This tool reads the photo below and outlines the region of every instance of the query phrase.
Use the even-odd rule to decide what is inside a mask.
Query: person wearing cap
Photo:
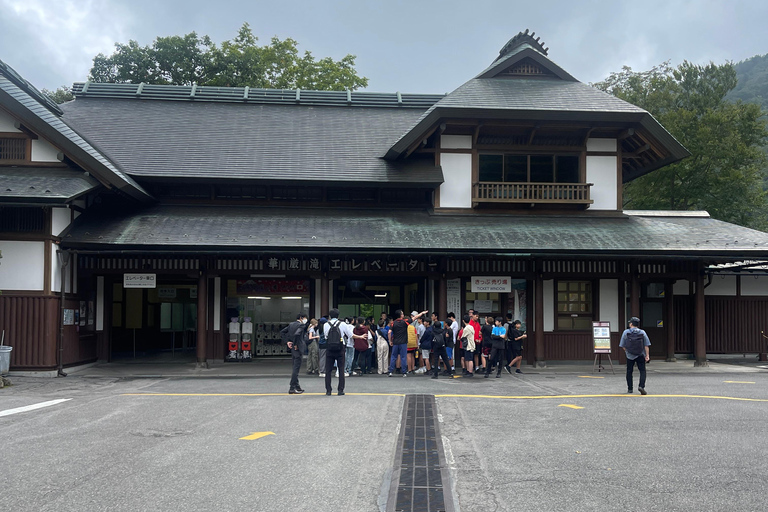
[[[629,328],[623,332],[620,342],[619,347],[624,349],[627,360],[626,379],[629,393],[633,393],[633,368],[636,363],[640,374],[638,390],[643,395],[647,394],[645,389],[646,377],[646,370],[645,366],[649,359],[649,351],[650,341],[645,331],[639,328],[640,324],[640,319],[636,317],[632,317],[629,321]]]

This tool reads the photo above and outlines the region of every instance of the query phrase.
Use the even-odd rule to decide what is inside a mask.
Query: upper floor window
[[[18,137],[0,137],[0,161],[23,161],[27,159],[27,139]]]
[[[534,183],[580,183],[579,162],[579,155],[547,155],[493,154],[480,154],[479,159],[479,182]]]
[[[0,206],[0,232],[29,233],[39,233],[45,231],[47,212],[43,208],[29,207],[8,207]]]

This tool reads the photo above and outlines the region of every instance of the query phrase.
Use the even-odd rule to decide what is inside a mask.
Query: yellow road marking
[[[722,381],[725,383],[733,383],[750,384],[755,384],[755,382],[753,381]]]
[[[266,436],[272,435],[276,435],[272,432],[266,431],[268,432],[255,432],[247,436],[239,438],[241,440],[256,440]]]
[[[582,409],[585,408],[580,406],[569,404],[561,404],[557,406],[560,407],[565,407],[573,409]]]
[[[471,398],[532,400],[551,399],[600,398],[614,398],[639,399],[642,395],[636,394],[604,394],[574,395],[508,396],[503,395],[435,394],[435,398]],[[183,396],[210,397],[233,396],[254,397],[277,396],[287,396],[287,393],[126,393],[121,396]],[[643,399],[658,398],[687,398],[710,399],[756,402],[768,402],[768,399],[732,397],[722,396],[696,395],[672,394],[649,394]],[[405,396],[405,393],[346,393],[347,395],[360,396]],[[322,396],[326,393],[305,393],[301,396]]]
[[[602,379],[606,377],[601,376],[577,376],[580,378],[587,378],[598,379]]]

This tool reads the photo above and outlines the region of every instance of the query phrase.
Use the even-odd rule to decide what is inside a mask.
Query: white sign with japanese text
[[[142,274],[124,273],[123,288],[156,288],[156,274]]]
[[[461,298],[461,278],[457,279],[447,279],[447,313],[454,312],[458,318],[462,317]]]
[[[496,293],[509,293],[513,290],[511,286],[512,282],[511,276],[473,276],[471,279],[471,292],[476,293],[487,293],[491,292]]]

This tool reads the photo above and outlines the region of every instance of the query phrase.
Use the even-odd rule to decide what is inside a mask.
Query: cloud
[[[39,87],[53,88],[87,78],[92,59],[99,52],[111,53],[114,43],[128,38],[126,28],[132,17],[122,6],[110,1],[98,0],[0,0],[0,9],[4,14],[0,27],[0,31],[7,27],[13,27],[17,37],[23,40],[14,42],[4,41],[4,59]]]

